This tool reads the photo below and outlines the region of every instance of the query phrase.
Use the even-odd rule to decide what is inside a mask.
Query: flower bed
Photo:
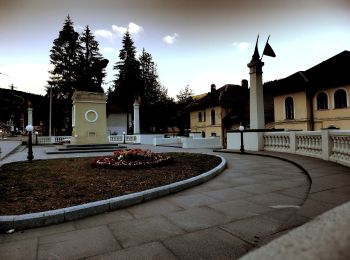
[[[118,150],[113,152],[113,156],[109,157],[98,158],[93,161],[92,165],[93,167],[110,168],[120,168],[145,167],[163,164],[172,160],[172,158],[163,154],[159,153],[154,153],[149,150],[135,149],[128,150]]]

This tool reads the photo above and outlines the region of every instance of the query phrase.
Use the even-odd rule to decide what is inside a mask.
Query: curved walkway
[[[79,258],[104,259],[196,259],[200,258],[217,259],[232,259],[240,257],[249,251],[283,234],[287,231],[306,222],[327,210],[349,200],[350,180],[349,168],[316,159],[292,155],[278,154],[298,163],[307,170],[312,178],[312,187],[309,179],[301,169],[294,165],[278,159],[253,155],[218,153],[227,159],[228,168],[218,176],[207,183],[169,196],[124,209],[72,222],[3,235],[0,235],[0,259],[75,259]],[[178,151],[180,149],[142,146],[157,151]],[[6,158],[10,161],[25,156],[18,153]],[[211,152],[208,150],[184,150],[191,152]],[[37,159],[44,155],[38,148]]]

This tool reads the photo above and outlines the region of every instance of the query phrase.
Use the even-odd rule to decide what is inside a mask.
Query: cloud
[[[94,35],[100,37],[111,40],[113,39],[113,35],[111,31],[100,29],[101,30],[96,30],[94,33]]]
[[[84,26],[78,25],[74,25],[74,30],[80,32],[84,30],[86,28]]]
[[[162,39],[165,43],[169,44],[173,44],[179,37],[179,34],[175,33],[172,35],[168,35],[163,37]]]
[[[132,22],[130,22],[127,27],[119,26],[116,25],[112,25],[112,30],[120,36],[124,35],[127,30],[129,30],[129,33],[132,34],[136,35],[144,31],[142,26],[140,26]]]
[[[242,52],[246,50],[250,45],[250,43],[246,42],[241,42],[237,43],[239,42],[234,42],[233,45],[234,46],[238,48],[238,50]]]

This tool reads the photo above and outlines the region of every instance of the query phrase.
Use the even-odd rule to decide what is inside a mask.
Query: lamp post
[[[28,131],[28,137],[29,135],[28,142],[28,154],[27,158],[29,163],[31,163],[34,158],[32,148],[32,134],[34,127],[31,125],[27,125],[26,127],[26,131]]]
[[[239,128],[241,139],[241,145],[240,150],[241,154],[244,153],[244,149],[243,136],[244,126],[240,125]]]
[[[126,144],[126,138],[125,140],[126,134],[125,130],[123,133],[123,144]]]
[[[0,130],[0,138],[3,139],[4,139],[3,132],[3,130]]]

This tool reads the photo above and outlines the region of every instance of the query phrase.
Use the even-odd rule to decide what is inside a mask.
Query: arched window
[[[322,92],[317,95],[317,110],[328,109],[328,97],[326,93],[324,92]]]
[[[202,122],[202,112],[198,112],[198,121],[201,122]]]
[[[215,125],[215,111],[213,108],[211,111],[211,125]]]
[[[286,119],[294,119],[294,101],[292,97],[287,97],[285,100],[285,115]]]
[[[342,108],[347,107],[347,95],[345,90],[341,89],[338,89],[334,94],[334,102],[335,108]]]

